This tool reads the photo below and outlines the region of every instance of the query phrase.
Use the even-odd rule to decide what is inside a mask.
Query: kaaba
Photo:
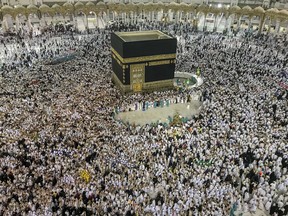
[[[155,31],[120,32],[112,33],[111,38],[112,64],[112,71],[113,69],[112,78],[113,82],[118,86],[123,93],[132,92],[150,91],[173,88],[173,81],[175,68],[177,39],[155,30]]]

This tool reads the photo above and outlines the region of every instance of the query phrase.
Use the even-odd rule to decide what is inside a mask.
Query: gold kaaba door
[[[131,87],[134,92],[137,92],[142,91],[142,87],[144,82],[145,82],[145,64],[133,64],[131,65],[130,66],[130,79]]]

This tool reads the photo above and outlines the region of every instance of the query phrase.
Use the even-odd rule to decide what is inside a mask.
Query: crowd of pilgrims
[[[116,24],[112,27],[86,34],[63,35],[55,37],[50,33],[30,39],[2,38],[1,47],[2,64],[0,82],[0,215],[82,215],[213,215],[217,216],[233,214],[232,210],[254,213],[258,209],[270,215],[288,215],[288,209],[288,136],[287,75],[288,43],[287,36],[259,35],[247,35],[231,37],[217,33],[194,32],[190,24],[179,24],[164,25],[153,21],[143,24]],[[149,93],[122,95],[111,81],[110,32],[115,31],[149,30],[157,29],[179,37],[176,70],[194,73],[199,66],[204,80],[204,85],[189,91],[200,91],[203,105],[199,115],[193,117],[187,122],[167,129],[162,124],[141,126],[122,124],[113,118],[114,108],[147,100],[164,99],[186,93],[175,90]],[[44,64],[48,60],[71,52],[71,50],[78,53],[77,59],[54,65]],[[81,174],[84,169],[89,178],[85,180]]]

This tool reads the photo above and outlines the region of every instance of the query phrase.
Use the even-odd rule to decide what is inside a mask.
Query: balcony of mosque
[[[62,5],[68,2],[71,3],[71,1],[65,0],[43,0],[43,4],[45,4],[51,7],[52,6],[56,4],[61,5]],[[71,4],[74,5],[76,4],[74,3],[80,2],[84,4],[85,5],[89,2],[91,2],[95,4],[95,5],[99,2],[101,2],[101,0],[76,0],[78,1],[73,1],[75,2]]]

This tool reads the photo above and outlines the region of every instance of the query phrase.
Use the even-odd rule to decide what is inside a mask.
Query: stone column
[[[15,26],[16,24],[15,28],[16,26],[16,31],[19,31],[20,26],[18,14],[17,16],[16,14],[15,19]]]
[[[165,15],[166,17],[166,15],[163,10],[162,10],[158,12],[158,21],[162,21],[162,19]]]
[[[137,15],[138,15],[137,11],[135,12],[133,12],[134,18],[134,23],[136,23],[137,19]]]
[[[73,13],[72,16],[72,17],[75,28],[76,29],[78,30],[78,26],[77,15],[76,17]]]
[[[239,31],[241,26],[241,15],[237,15],[237,31]]]
[[[133,23],[136,23],[138,19],[137,16],[138,15],[137,11],[133,11]]]
[[[33,29],[31,22],[30,15],[28,15],[27,20],[27,25],[30,33],[31,29],[32,31]]]
[[[84,22],[85,28],[87,31],[89,27],[88,26],[88,17],[85,13],[84,15]]]
[[[206,31],[206,15],[208,14],[204,14],[204,18],[203,27],[203,31]]]
[[[265,21],[265,17],[263,14],[260,18],[260,21],[258,29],[258,34],[262,33],[262,32],[264,25]]]
[[[266,32],[270,33],[272,21],[272,17],[268,17],[271,18],[269,20],[268,27],[268,31]]]
[[[249,17],[248,26],[248,31],[250,31],[252,24],[252,17]]]
[[[2,25],[2,26],[4,30],[5,33],[8,29],[8,24],[6,18],[3,18]]]
[[[46,14],[41,14],[40,25],[42,27],[44,27],[46,24],[46,18],[45,20]]]
[[[281,24],[280,20],[277,19],[276,24],[275,30],[275,34],[279,34],[280,28],[280,22]]]
[[[172,23],[173,19],[174,13],[171,9],[171,11],[168,11],[169,21],[171,21]]]
[[[225,22],[224,29],[228,29],[228,24],[229,16],[226,16],[225,18]]]
[[[107,25],[110,20],[110,13],[109,9],[107,9],[106,14],[106,23]]]
[[[99,14],[95,14],[96,22],[96,27],[100,28],[99,27],[99,16],[100,18]]]
[[[217,30],[217,19],[218,15],[215,14],[215,17],[213,25],[213,32],[216,32]]]

